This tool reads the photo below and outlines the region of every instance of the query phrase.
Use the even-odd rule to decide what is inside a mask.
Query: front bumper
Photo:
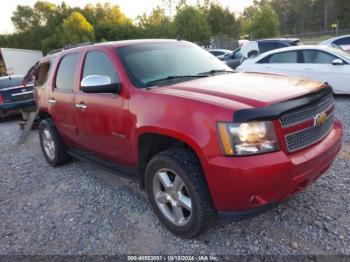
[[[334,160],[341,146],[342,129],[340,123],[336,121],[333,128],[326,138],[317,144],[299,152],[291,154],[287,154],[282,151],[273,153],[254,156],[240,157],[215,157],[208,159],[204,165],[207,180],[212,199],[215,207],[221,215],[226,216],[231,214],[234,217],[245,217],[245,213],[249,217],[263,210],[268,209],[295,194],[302,191],[308,186],[318,179],[330,166]]]

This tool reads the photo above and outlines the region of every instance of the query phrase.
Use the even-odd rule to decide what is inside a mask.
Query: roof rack
[[[62,48],[53,50],[48,53],[49,54],[51,55],[52,54],[60,52],[64,50],[66,50],[78,47],[92,45],[95,43],[91,42],[83,42],[85,43],[74,44],[70,44],[66,45]]]

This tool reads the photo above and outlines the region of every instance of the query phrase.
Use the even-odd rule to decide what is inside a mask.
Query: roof
[[[111,47],[109,46],[117,47],[135,45],[141,44],[158,43],[174,43],[183,40],[165,39],[139,39],[137,40],[130,40],[114,41],[97,43],[87,42],[74,45],[68,45],[60,49],[54,50],[52,50],[49,54],[49,55],[67,50],[83,48],[89,46],[102,46]],[[182,42],[186,42],[188,41],[184,41]]]
[[[326,50],[331,48],[329,46],[317,45],[300,45],[298,46],[293,46],[285,47],[277,49],[272,50],[265,53],[263,54],[269,54],[274,53],[287,51],[304,50],[306,49],[309,50],[315,49],[320,50]]]

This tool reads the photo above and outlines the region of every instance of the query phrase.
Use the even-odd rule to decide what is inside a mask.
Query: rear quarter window
[[[35,78],[35,86],[40,86],[44,85],[47,81],[51,71],[54,61],[54,59],[52,59],[48,61],[45,61],[39,64],[37,72]]]

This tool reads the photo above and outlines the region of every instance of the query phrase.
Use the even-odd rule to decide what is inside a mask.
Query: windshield
[[[333,48],[330,48],[333,53],[341,57],[342,58],[348,60],[346,61],[350,63],[350,54],[345,51],[342,49],[340,49],[332,47]]]
[[[228,71],[232,72],[232,69],[227,66],[214,56],[207,51],[194,44],[187,42],[180,41],[178,42],[158,43],[144,44],[121,47],[117,48],[117,52],[130,78],[135,86],[142,88],[152,85],[157,85],[157,80],[170,81],[185,81],[192,77],[203,77],[204,72],[208,74],[224,71]]]

